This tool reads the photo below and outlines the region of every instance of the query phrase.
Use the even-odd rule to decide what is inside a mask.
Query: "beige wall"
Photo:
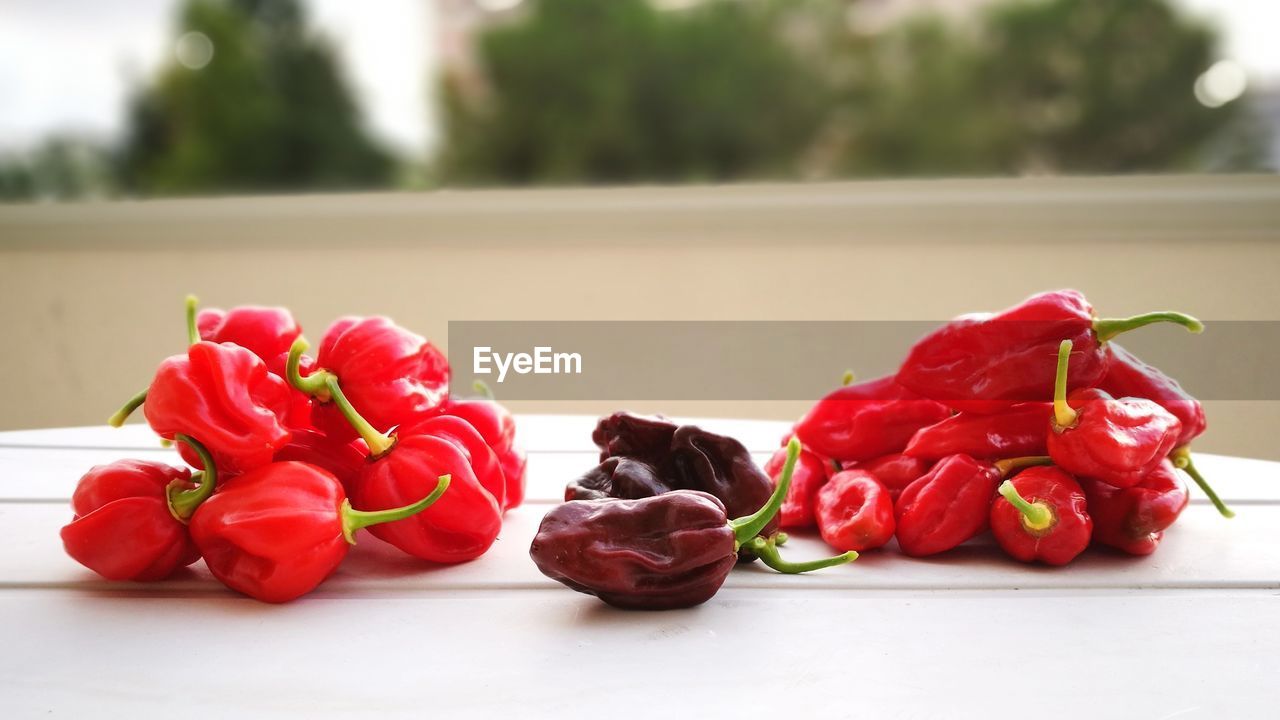
[[[450,319],[926,319],[1001,307],[1041,289],[1077,286],[1110,315],[1163,307],[1184,308],[1206,319],[1280,319],[1280,180],[1275,177],[1208,177],[902,182],[703,188],[505,191],[159,201],[72,205],[0,206],[0,316],[6,345],[0,363],[5,390],[0,429],[97,423],[148,380],[156,362],[182,345],[181,297],[194,291],[206,305],[288,304],[315,338],[331,318],[344,313],[386,313],[443,344]],[[1236,402],[1210,404],[1211,429],[1201,449],[1280,458],[1272,429],[1280,425],[1278,403]],[[643,408],[674,413],[788,417],[802,409],[795,403],[703,403]],[[518,407],[530,411],[604,411],[612,408],[588,404],[546,403]]]

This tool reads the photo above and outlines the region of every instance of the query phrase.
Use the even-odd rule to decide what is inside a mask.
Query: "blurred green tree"
[[[297,0],[188,0],[180,13],[179,34],[200,33],[211,41],[213,57],[200,67],[188,67],[176,62],[164,67],[153,85],[140,92],[131,103],[127,137],[119,160],[123,184],[134,190],[154,194],[225,191],[371,187],[387,184],[391,180],[392,161],[362,130],[356,105],[341,78],[332,47],[308,31]]]

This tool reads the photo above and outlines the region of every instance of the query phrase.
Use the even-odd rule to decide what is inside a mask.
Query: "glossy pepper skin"
[[[463,453],[471,467],[479,484],[495,499],[500,509],[506,509],[505,496],[507,485],[502,467],[495,452],[476,429],[468,422],[460,417],[451,415],[437,415],[415,423],[406,428],[396,429],[397,436],[429,435],[450,441]]]
[[[987,528],[990,504],[1000,480],[1000,474],[994,465],[976,460],[966,455],[955,455],[940,461],[925,475],[906,488],[895,505],[896,534],[900,547],[905,554],[915,557],[928,556],[949,550],[978,535]]]
[[[1010,556],[1024,562],[1038,562],[1058,566],[1069,563],[1088,547],[1093,528],[1085,493],[1075,479],[1061,469],[1053,467],[1030,467],[1000,485],[1000,497],[996,498],[990,509],[990,525],[996,541]]]
[[[915,433],[922,428],[940,422],[950,415],[948,408],[940,403],[923,398],[897,383],[891,375],[845,386],[830,393],[817,402],[795,426],[795,434],[808,449],[821,456],[847,462],[859,462],[902,451]]]
[[[336,441],[316,430],[302,430],[294,429],[289,443],[276,452],[272,462],[294,461],[310,463],[319,467],[334,475],[342,485],[347,494],[351,495],[367,459],[367,449],[362,451],[353,443]]]
[[[792,482],[779,514],[779,526],[783,528],[793,528],[812,527],[816,524],[815,501],[819,491],[828,481],[828,463],[811,452],[802,449],[799,455],[792,478]],[[776,451],[763,468],[766,474],[776,482],[780,477],[787,459],[787,447],[782,447]],[[859,548],[843,548],[847,550]]]
[[[187,489],[195,487],[189,470],[151,461],[122,460],[92,468],[81,478],[71,500],[75,519],[60,531],[66,553],[78,562],[108,580],[150,581],[163,579],[198,559],[199,553],[190,538],[185,524],[171,510],[168,495],[171,486]]]
[[[1186,445],[1203,433],[1208,425],[1201,403],[1183,389],[1177,381],[1154,367],[1144,362],[1117,344],[1108,342],[1107,353],[1109,358],[1108,369],[1099,386],[1103,390],[1116,397],[1130,397],[1143,398],[1154,402],[1179,419],[1181,426],[1181,431],[1176,441],[1177,446]]]
[[[1121,489],[1097,481],[1083,480],[1082,484],[1094,522],[1093,541],[1135,555],[1149,555],[1155,551],[1163,537],[1163,532],[1174,523],[1189,503],[1188,491],[1171,462],[1165,460],[1137,485]]]
[[[900,453],[895,453],[853,465],[858,469],[868,472],[883,485],[894,502],[909,485],[927,473],[932,466],[932,462]]]
[[[317,367],[338,377],[349,401],[374,427],[384,431],[396,426],[424,419],[433,413],[446,398],[450,373],[447,358],[426,339],[399,326],[386,317],[344,317],[335,321],[325,333],[316,358]],[[312,392],[321,400],[313,410],[314,421],[321,430],[336,438],[354,438],[355,434],[323,392]],[[323,380],[316,379],[315,384],[322,390]]]
[[[1108,368],[1104,344],[1115,335],[1154,322],[1175,322],[1196,333],[1204,329],[1200,322],[1181,313],[1161,312],[1120,319],[1096,319],[1093,308],[1081,293],[1072,289],[1040,293],[1013,307],[994,314],[974,314],[959,317],[920,339],[912,348],[897,375],[897,381],[908,389],[964,412],[1003,412],[1013,403],[1046,401],[1054,370],[1055,352],[1063,338],[1073,341],[1074,351],[1068,383],[1069,390],[1097,385]]]
[[[212,574],[227,587],[259,600],[274,603],[287,602],[308,593],[332,574],[354,543],[354,531],[377,523],[399,521],[433,504],[449,486],[448,478],[439,478],[435,491],[410,506],[382,514],[353,512],[338,479],[321,468],[305,463],[288,461],[265,465],[241,476],[199,507],[190,523],[191,535]]]
[[[1094,388],[1078,390],[1067,396],[1062,378],[1071,352],[1071,341],[1062,341],[1054,413],[1050,419],[1047,446],[1054,463],[1071,473],[1123,488],[1137,484],[1171,453],[1181,432],[1181,425],[1177,418],[1152,401],[1139,398],[1114,398],[1104,391]]]
[[[230,310],[202,309],[197,316],[197,325],[200,338],[215,343],[233,343],[248,349],[264,361],[269,371],[281,377],[285,375],[285,365],[288,352],[293,342],[301,335],[302,329],[287,309],[282,307],[241,306]]]
[[[903,452],[907,455],[928,460],[936,460],[955,454],[966,454],[978,459],[995,460],[1004,458],[1047,454],[1047,433],[1045,423],[1052,413],[1052,403],[1018,403],[1002,413],[987,414],[962,412],[920,430],[913,436]]]
[[[818,491],[815,506],[817,524],[822,538],[829,545],[841,551],[862,551],[882,547],[893,537],[895,529],[894,505],[889,492],[871,473],[860,469],[850,469],[837,473]]]
[[[186,353],[168,358],[161,363],[147,392],[144,410],[148,423],[159,436],[172,440],[178,433],[195,438],[208,448],[218,466],[229,474],[237,474],[270,462],[275,452],[288,443],[291,435],[286,420],[290,410],[290,391],[285,381],[269,372],[262,360],[250,351],[237,345],[199,341],[190,346]],[[195,466],[198,461],[184,446],[183,457]]]
[[[461,418],[472,425],[497,456],[506,484],[503,494],[503,510],[516,507],[522,504],[525,494],[527,456],[517,440],[515,419],[507,409],[493,399],[479,398],[451,399],[441,405],[440,412],[445,415]]]

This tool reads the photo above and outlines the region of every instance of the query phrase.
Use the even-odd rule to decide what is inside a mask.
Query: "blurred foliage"
[[[0,199],[46,199],[99,197],[111,194],[115,187],[115,177],[110,148],[87,139],[70,136],[55,136],[44,141],[32,153],[0,158]]]
[[[356,104],[341,78],[333,48],[309,32],[297,0],[188,0],[181,12],[178,33],[201,32],[213,42],[213,60],[200,69],[190,69],[175,62],[163,69],[155,83],[136,96],[130,109],[129,130],[121,157],[121,177],[126,188],[150,194],[295,189],[368,187],[388,184],[392,167],[390,157],[374,145],[361,128]]]

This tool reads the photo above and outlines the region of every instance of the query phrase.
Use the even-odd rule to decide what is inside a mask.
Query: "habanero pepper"
[[[1188,505],[1189,497],[1186,486],[1178,476],[1172,463],[1167,460],[1160,464],[1137,485],[1121,489],[1096,481],[1084,479],[1082,484],[1094,522],[1093,541],[1134,555],[1145,556],[1154,552],[1163,538],[1163,532],[1173,524]]]
[[[386,317],[344,317],[335,321],[324,334],[316,359],[317,370],[305,377],[299,389],[317,399],[312,416],[320,430],[336,438],[355,438],[354,432],[328,394],[326,384],[328,377],[339,377],[346,397],[374,427],[384,430],[423,419],[432,414],[445,401],[450,374],[447,358],[426,339],[399,326]]]
[[[990,508],[990,526],[997,543],[1012,557],[1024,562],[1038,561],[1058,566],[1067,564],[1087,548],[1094,528],[1085,493],[1076,479],[1057,467],[1030,467],[1000,485],[999,496]]]
[[[506,508],[505,495],[507,486],[502,467],[496,454],[475,427],[461,417],[450,415],[437,415],[411,424],[407,427],[402,426],[395,431],[398,436],[421,435],[430,435],[448,440],[462,451],[481,486],[493,496],[500,508]]]
[[[949,550],[980,534],[988,526],[990,505],[1002,478],[1017,469],[1050,461],[1045,457],[1031,457],[1000,460],[993,463],[980,461],[965,455],[954,455],[940,461],[927,473],[904,490],[895,504],[896,537],[903,553],[915,557],[924,557]]]
[[[933,425],[921,429],[913,436],[903,452],[907,455],[928,460],[936,460],[955,454],[965,454],[975,458],[991,460],[1031,455],[1047,454],[1045,420],[1052,415],[1052,403],[1017,403],[1004,412],[992,414],[961,412]]]
[[[902,451],[915,433],[922,428],[940,422],[951,414],[943,404],[922,397],[897,383],[892,375],[841,387],[822,398],[796,424],[794,432],[806,448],[821,456],[844,462],[859,462]]]
[[[812,527],[816,524],[815,507],[815,499],[819,491],[828,481],[828,463],[813,453],[802,448],[795,466],[790,488],[787,493],[778,516],[778,525],[783,528]],[[777,483],[786,464],[789,449],[785,446],[778,449],[764,465],[763,471]]]
[[[868,472],[884,486],[894,502],[909,485],[927,473],[932,466],[932,462],[900,453],[895,453],[852,465],[843,469],[856,468]]]
[[[889,492],[869,471],[854,468],[837,473],[818,491],[815,506],[815,513],[820,535],[827,544],[841,551],[862,551],[882,547],[893,537],[895,528],[894,505]]]
[[[1168,456],[1173,449],[1181,430],[1179,420],[1154,402],[1146,399],[1129,397],[1117,399],[1099,388],[1084,388],[1067,395],[1067,370],[1073,342],[1065,339],[1060,345],[1057,377],[1055,382],[1054,411],[1050,419],[1047,446],[1054,463],[1075,475],[1100,481],[1116,487],[1126,487],[1137,484]]]
[[[1012,403],[1047,401],[1050,378],[1054,376],[1054,352],[1062,338],[1070,339],[1076,349],[1067,386],[1071,389],[1096,386],[1107,370],[1106,343],[1117,335],[1156,322],[1174,322],[1197,334],[1204,328],[1197,319],[1177,312],[1156,312],[1120,319],[1098,319],[1084,295],[1072,289],[1037,294],[1002,312],[965,315],[951,321],[916,342],[897,373],[897,382],[917,393],[961,411],[992,413],[1007,410]]]
[[[270,372],[282,377],[285,373],[286,360],[291,344],[302,334],[302,329],[287,309],[282,307],[241,306],[226,310],[210,308],[200,310],[196,318],[196,322],[200,339],[218,343],[231,342],[246,348],[262,359]]]
[[[361,511],[383,510],[404,506],[426,493],[439,476],[448,475],[452,478],[449,493],[428,510],[402,522],[377,525],[369,529],[374,536],[418,558],[437,563],[458,563],[474,559],[485,553],[497,538],[502,526],[502,508],[493,495],[481,485],[463,448],[451,435],[393,431],[390,435],[379,432],[352,406],[336,376],[327,375],[326,394],[369,448],[369,457],[357,481],[352,502]],[[299,338],[290,353],[290,363],[306,349],[306,340]],[[309,388],[292,369],[289,374],[290,382],[305,391]]]
[[[438,410],[444,415],[459,417],[471,424],[480,434],[496,455],[501,466],[506,483],[504,494],[504,510],[521,505],[525,495],[527,456],[516,438],[516,423],[511,413],[494,399],[487,385],[477,380],[474,386],[485,396],[478,398],[448,399]]]
[[[408,506],[374,512],[354,511],[338,479],[323,469],[307,463],[288,461],[264,465],[238,478],[200,506],[190,520],[191,535],[212,574],[227,587],[264,602],[279,603],[290,601],[311,591],[332,574],[355,542],[354,533],[361,528],[381,527],[413,517],[447,495],[451,479],[446,475],[439,477],[431,493]]]
[[[190,537],[186,524],[194,511],[214,490],[216,475],[211,469],[192,476],[190,470],[156,462],[137,460],[122,460],[92,468],[80,480],[72,497],[73,521],[61,529],[60,535],[67,555],[109,581],[152,581],[166,578],[199,559],[199,552]],[[179,435],[178,442],[191,442],[189,438]]]
[[[349,497],[352,494],[368,455],[354,443],[335,441],[317,430],[293,429],[290,442],[274,453],[273,462],[293,461],[306,462],[317,466],[333,474],[343,486]]]
[[[690,607],[706,602],[720,589],[743,549],[756,553],[769,566],[783,573],[799,573],[849,562],[857,557],[856,553],[802,563],[787,562],[777,554],[776,539],[759,536],[779,510],[790,485],[800,446],[793,440],[787,464],[767,503],[748,516],[730,520],[723,503],[713,495],[695,490],[676,490],[639,499],[572,500],[554,508],[544,517],[530,547],[531,558],[543,574],[579,592],[592,595],[613,606],[626,609],[662,610]]]

